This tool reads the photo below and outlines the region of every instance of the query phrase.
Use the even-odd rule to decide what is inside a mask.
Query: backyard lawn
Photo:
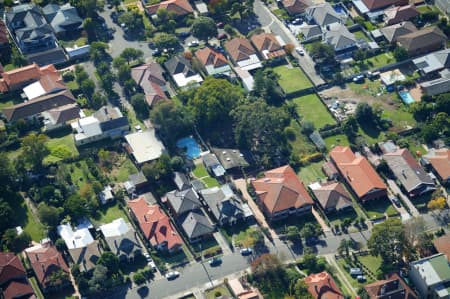
[[[290,126],[294,129],[295,133],[295,139],[291,140],[288,141],[290,145],[292,148],[292,152],[299,155],[300,159],[303,156],[310,154],[316,151],[315,147],[306,135],[301,133],[301,128],[299,124],[294,120],[292,120]]]
[[[321,168],[324,162],[325,161],[322,161],[318,162],[312,163],[304,167],[301,167],[299,173],[298,171],[298,175],[305,185],[307,185],[310,183],[318,181],[318,179],[322,179],[326,177]]]
[[[214,178],[211,177],[202,163],[198,164],[197,164],[195,169],[193,171],[194,176],[203,182],[206,186],[208,188],[219,186],[219,185],[218,181]]]
[[[130,174],[133,174],[138,172],[137,168],[136,167],[130,159],[125,155],[124,155],[120,157],[120,163],[112,170],[111,175],[114,181],[117,182],[122,182],[127,181]]]
[[[78,156],[79,154],[74,142],[73,135],[69,133],[67,135],[60,137],[50,138],[46,143],[47,148],[49,149],[50,153],[44,160],[44,164],[52,163],[57,162],[64,159]]]
[[[357,39],[362,39],[366,41],[370,41],[370,40],[363,31],[359,30],[360,31],[353,32],[353,33]]]
[[[71,181],[79,187],[83,186],[84,184],[93,178],[87,166],[85,161],[81,160],[83,161],[76,162],[69,164],[68,165],[70,171],[71,177]]]
[[[396,128],[402,129],[406,127],[407,126],[416,126],[416,122],[412,114],[409,112],[407,107],[403,106],[402,106],[398,109],[393,110],[385,109],[383,110],[382,117],[385,118],[392,120],[393,126]]]
[[[278,83],[286,94],[293,93],[301,90],[310,88],[313,86],[312,84],[300,68],[296,67],[290,67],[286,65],[282,65],[274,68],[274,72],[280,76]]]
[[[201,179],[205,184],[208,188],[216,187],[220,186],[219,185],[218,181],[214,178],[210,177],[203,177],[205,178]]]
[[[346,135],[344,134],[338,134],[336,135],[335,135],[324,138],[324,140],[326,144],[327,150],[331,150],[334,147],[338,145],[344,146],[348,146],[349,145],[349,141]]]
[[[109,206],[101,206],[97,214],[93,219],[94,224],[98,225],[102,224],[106,224],[111,222],[116,219],[121,218],[122,218],[127,222],[129,222],[127,216],[123,210],[119,207],[118,203],[113,204],[115,205]]]
[[[366,267],[367,267],[375,276],[377,272],[381,265],[382,261],[381,257],[379,256],[365,255],[367,256],[362,256],[358,257],[358,260]]]
[[[316,94],[311,94],[304,96],[292,99],[292,100],[297,106],[297,110],[303,121],[308,121],[313,123],[316,129],[319,129],[323,127],[327,124],[334,125],[336,122],[327,109]]]

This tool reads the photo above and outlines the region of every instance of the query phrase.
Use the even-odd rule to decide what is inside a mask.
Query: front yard
[[[328,124],[333,126],[336,122],[320,99],[316,94],[310,94],[305,96],[298,97],[291,100],[297,105],[297,112],[301,117],[302,121],[308,121],[313,123],[316,129],[319,129],[323,127]]]
[[[374,200],[370,202],[364,203],[362,206],[369,219],[374,219],[382,217],[386,215],[390,216],[394,216],[398,214],[397,210],[395,209],[388,199],[380,199],[378,200]]]
[[[218,297],[223,298],[231,298],[231,294],[227,287],[224,285],[220,285],[216,287],[205,292],[206,299],[214,299]]]
[[[293,67],[289,65],[282,65],[274,68],[273,67],[273,71],[280,76],[278,83],[281,87],[285,93],[287,95],[306,89],[313,87],[313,85],[300,68],[296,67]]]

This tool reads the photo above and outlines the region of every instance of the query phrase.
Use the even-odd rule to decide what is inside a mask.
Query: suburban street
[[[261,27],[269,29],[275,34],[281,36],[283,40],[287,43],[291,43],[297,48],[303,48],[296,38],[289,30],[275,15],[271,13],[267,6],[266,6],[259,0],[254,1],[254,12],[257,16]],[[314,63],[311,57],[305,52],[305,56],[300,56],[294,50],[293,54],[297,59],[300,65],[303,70],[311,80],[314,85],[317,86],[324,84],[325,82],[316,72],[314,67]]]

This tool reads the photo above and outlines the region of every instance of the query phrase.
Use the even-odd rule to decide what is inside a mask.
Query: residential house
[[[144,198],[142,197],[137,199],[128,201],[128,206],[132,216],[139,226],[144,237],[150,244],[154,248],[162,251],[175,252],[180,250],[183,243],[181,238],[173,226],[169,218],[158,205],[148,205]]]
[[[261,294],[260,294],[258,290],[252,287],[244,286],[241,282],[239,278],[228,279],[227,283],[232,293],[237,299],[261,299],[263,298]]]
[[[372,283],[365,286],[364,287],[370,299],[387,299],[391,298],[402,299],[417,299],[418,297],[414,292],[397,273],[391,273],[393,274],[387,275],[386,279],[377,281]]]
[[[330,157],[342,176],[360,201],[364,202],[376,199],[387,197],[387,187],[365,157],[361,156],[358,152],[356,156],[349,147],[337,146],[330,151]]]
[[[167,70],[172,77],[178,87],[182,88],[187,86],[191,84],[195,85],[199,85],[203,80],[203,79],[193,68],[190,61],[183,56],[179,55],[173,57],[164,63],[164,65]]]
[[[192,188],[182,190],[174,190],[167,193],[165,197],[165,200],[171,212],[174,216],[176,218],[182,215],[191,211],[201,209],[201,204],[198,193]]]
[[[410,281],[415,287],[418,292],[420,298],[435,298],[444,299],[450,298],[450,265],[445,255],[441,253],[409,263],[409,274],[408,276]]]
[[[335,282],[333,278],[329,273],[325,272],[315,274],[311,274],[304,279],[305,282],[308,287],[308,292],[316,299],[320,299],[324,298],[331,299],[344,299],[344,295]]]
[[[58,129],[66,125],[71,121],[80,117],[81,111],[79,106],[75,103],[69,104],[58,107],[42,112],[41,115],[43,118],[43,122],[45,126],[45,131],[49,131]]]
[[[413,60],[413,62],[421,74],[426,76],[427,75],[433,74],[446,68],[450,68],[450,49],[446,49],[431,53],[427,55],[422,56]]]
[[[180,218],[178,221],[183,229],[190,243],[194,243],[199,241],[203,239],[210,238],[215,230],[214,226],[210,222],[206,216],[205,216],[201,210],[195,210],[191,211]]]
[[[58,45],[53,30],[44,18],[40,9],[36,4],[23,4],[21,5],[14,6],[5,12],[5,21],[8,28],[21,53],[28,56],[27,57],[30,62],[35,62],[40,65],[60,63],[67,60],[63,51]]]
[[[327,28],[325,27],[334,23],[345,23],[345,16],[336,12],[333,8],[329,3],[326,2],[324,3],[308,7],[306,10],[305,18],[311,23],[314,23],[322,28]]]
[[[165,74],[163,68],[156,62],[152,62],[135,67],[131,69],[131,76],[138,85],[140,86],[144,93],[147,104],[151,107],[164,100],[168,99],[167,93],[168,95],[170,87],[168,83],[165,78]]]
[[[286,54],[283,48],[285,43],[280,36],[277,36],[271,33],[261,33],[259,34],[255,34],[251,36],[251,41],[261,56],[264,60],[275,59],[280,59],[284,58]]]
[[[339,174],[339,173],[332,161],[328,161],[324,163],[321,168],[324,174],[327,176],[328,180],[335,180],[338,178]]]
[[[440,70],[439,75],[440,77],[433,80],[423,82],[419,83],[423,93],[431,96],[438,95],[438,94],[450,92],[450,69],[445,69],[441,71]]]
[[[405,21],[407,21],[418,16],[419,14],[414,4],[408,4],[410,5],[400,6],[396,6],[385,10],[384,13],[385,17],[384,21],[387,26],[399,23]]]
[[[212,76],[222,74],[227,76],[231,74],[231,68],[227,60],[223,54],[218,51],[213,49],[210,47],[206,47],[196,51],[195,54],[196,59],[198,60],[203,67],[206,74]]]
[[[288,13],[289,15],[293,16],[300,15],[304,14],[306,10],[311,4],[309,0],[283,0],[282,2],[283,6]]]
[[[383,9],[394,6],[403,6],[408,4],[408,0],[353,0],[352,2],[360,14],[370,16],[371,13],[376,15],[374,16],[382,16],[383,14]],[[381,14],[377,14],[378,11]]]
[[[194,4],[195,8],[198,12],[200,15],[207,16],[209,14],[208,7],[206,3],[202,1],[195,1]]]
[[[113,188],[109,185],[108,185],[104,187],[104,188],[98,195],[98,196],[102,205],[106,204],[114,200]]]
[[[159,8],[160,9],[165,9],[169,12],[175,13],[174,14],[178,17],[183,17],[188,15],[194,13],[194,11],[191,5],[188,0],[167,0],[159,3],[147,6],[146,5],[146,10],[149,15],[153,17],[155,16]]]
[[[444,186],[450,184],[450,150],[446,148],[440,149],[435,149],[429,152],[424,158],[430,163],[434,173],[439,180]]]
[[[36,298],[33,289],[29,283],[27,278],[27,274],[18,256],[13,253],[9,252],[0,252],[0,296],[3,298],[21,299]]]
[[[433,192],[436,188],[432,179],[414,158],[407,148],[399,149],[392,152],[384,153],[383,158],[389,167],[406,191],[409,196],[418,196],[428,192]]]
[[[328,30],[324,34],[324,41],[331,46],[337,52],[341,52],[352,49],[356,48],[357,44],[356,38],[354,34],[349,32],[346,26],[342,24],[338,23],[333,23],[335,24],[328,25]]]
[[[118,107],[115,107],[108,105],[102,107],[92,115],[78,119],[79,120],[70,124],[74,132],[74,138],[76,146],[84,145],[104,139],[117,139],[129,132],[129,127],[128,118],[122,114]]]
[[[0,93],[4,93],[13,92],[23,89],[24,87],[32,85],[32,83],[40,82],[41,87],[40,89],[46,92],[50,91],[51,86],[64,86],[62,78],[56,68],[52,65],[48,65],[40,68],[37,64],[33,63],[33,64],[7,71],[0,70]]]
[[[61,289],[71,284],[69,276],[70,274],[69,269],[63,257],[50,240],[45,240],[42,244],[38,244],[26,249],[25,252],[38,281],[39,284],[44,293]],[[59,272],[63,272],[65,279],[54,280],[51,276]]]
[[[118,218],[107,224],[101,225],[99,228],[103,235],[110,250],[118,257],[120,261],[127,262],[133,261],[135,257],[142,255],[142,247],[140,243],[136,232],[131,224],[126,222],[123,218]]]
[[[188,178],[187,177],[184,173],[175,171],[173,174],[173,181],[177,187],[178,190],[181,191],[191,188],[191,185]]]
[[[59,235],[65,242],[67,248],[72,259],[75,264],[79,265],[79,268],[81,272],[93,270],[101,254],[101,249],[100,245],[98,241],[94,239],[91,233],[88,228],[81,228],[73,230],[70,224],[62,224],[57,227],[57,231]]]
[[[342,184],[338,182],[329,182],[325,184],[316,183],[309,185],[309,187],[318,201],[320,205],[325,212],[339,212],[345,209],[351,208],[353,205],[351,196]]]
[[[323,34],[322,30],[320,26],[315,24],[311,25],[307,24],[303,24],[300,28],[300,30],[303,36],[304,41],[311,41],[317,39],[322,39]]]
[[[248,205],[243,203],[241,199],[234,193],[229,184],[227,184],[220,187],[214,187],[206,189],[201,190],[200,193],[202,197],[205,201],[216,220],[220,226],[227,225],[232,225],[236,223],[241,220],[245,220],[253,215]]]
[[[226,172],[215,154],[211,153],[207,153],[209,154],[205,154],[202,158],[203,163],[208,172],[212,174],[215,178],[220,178],[224,176]]]
[[[80,18],[76,9],[69,3],[64,4],[60,5],[54,3],[50,3],[42,8],[44,16],[53,29],[57,36],[71,35],[79,33],[83,28],[83,19]]]
[[[269,220],[276,220],[296,214],[296,215],[305,213],[310,211],[313,204],[313,201],[303,184],[297,176],[294,170],[288,165],[270,170],[265,172],[262,178],[251,181],[251,184],[255,191],[259,206]]]
[[[243,70],[249,71],[263,67],[257,55],[256,51],[249,41],[245,38],[240,37],[236,37],[232,39],[225,42],[224,46],[234,64],[239,67]]]
[[[9,47],[9,36],[7,28],[4,22],[0,19],[0,49],[3,48]]]
[[[124,183],[124,186],[128,194],[132,194],[138,192],[139,192],[144,189],[148,186],[148,181],[142,171],[139,171],[139,172],[129,175],[128,179],[129,180]]]
[[[241,169],[249,166],[250,165],[248,161],[250,156],[246,153],[245,154],[238,149],[220,148],[213,148],[212,150],[218,159],[220,163],[226,171],[235,169],[240,171]]]
[[[448,232],[447,234],[433,240],[434,247],[436,248],[437,252],[444,254],[449,262],[450,262],[450,235]]]
[[[155,135],[155,129],[151,128],[141,132],[136,132],[125,135],[126,144],[125,147],[127,151],[133,158],[137,165],[141,165],[147,162],[153,161],[160,158],[166,151],[165,147],[159,138]]]
[[[414,56],[420,54],[428,53],[433,51],[438,50],[444,47],[447,41],[447,37],[438,27],[434,26],[430,26],[417,31],[400,36],[397,40],[398,46],[405,48],[410,56]]]
[[[380,29],[380,30],[382,34],[388,42],[393,44],[397,42],[398,38],[404,35],[406,35],[410,33],[417,32],[418,30],[414,25],[412,22],[406,21],[393,25],[384,27]]]

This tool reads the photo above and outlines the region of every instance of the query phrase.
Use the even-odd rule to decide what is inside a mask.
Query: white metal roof
[[[127,233],[130,229],[129,224],[126,223],[123,218],[119,218],[114,220],[110,223],[106,224],[100,226],[100,229],[105,237],[113,237],[123,235]]]
[[[125,138],[132,150],[132,154],[138,164],[157,159],[162,155],[165,150],[163,143],[156,137],[154,129],[150,129],[145,131],[141,132],[132,133],[125,136]]]
[[[43,87],[39,81],[36,82],[31,84],[22,89],[28,99],[29,100],[33,99],[45,94],[46,92]]]
[[[70,224],[62,224],[57,227],[58,234],[63,238],[65,242],[68,249],[80,248],[85,247],[90,244],[94,242],[94,240],[89,230],[85,228],[74,231],[73,230]]]

